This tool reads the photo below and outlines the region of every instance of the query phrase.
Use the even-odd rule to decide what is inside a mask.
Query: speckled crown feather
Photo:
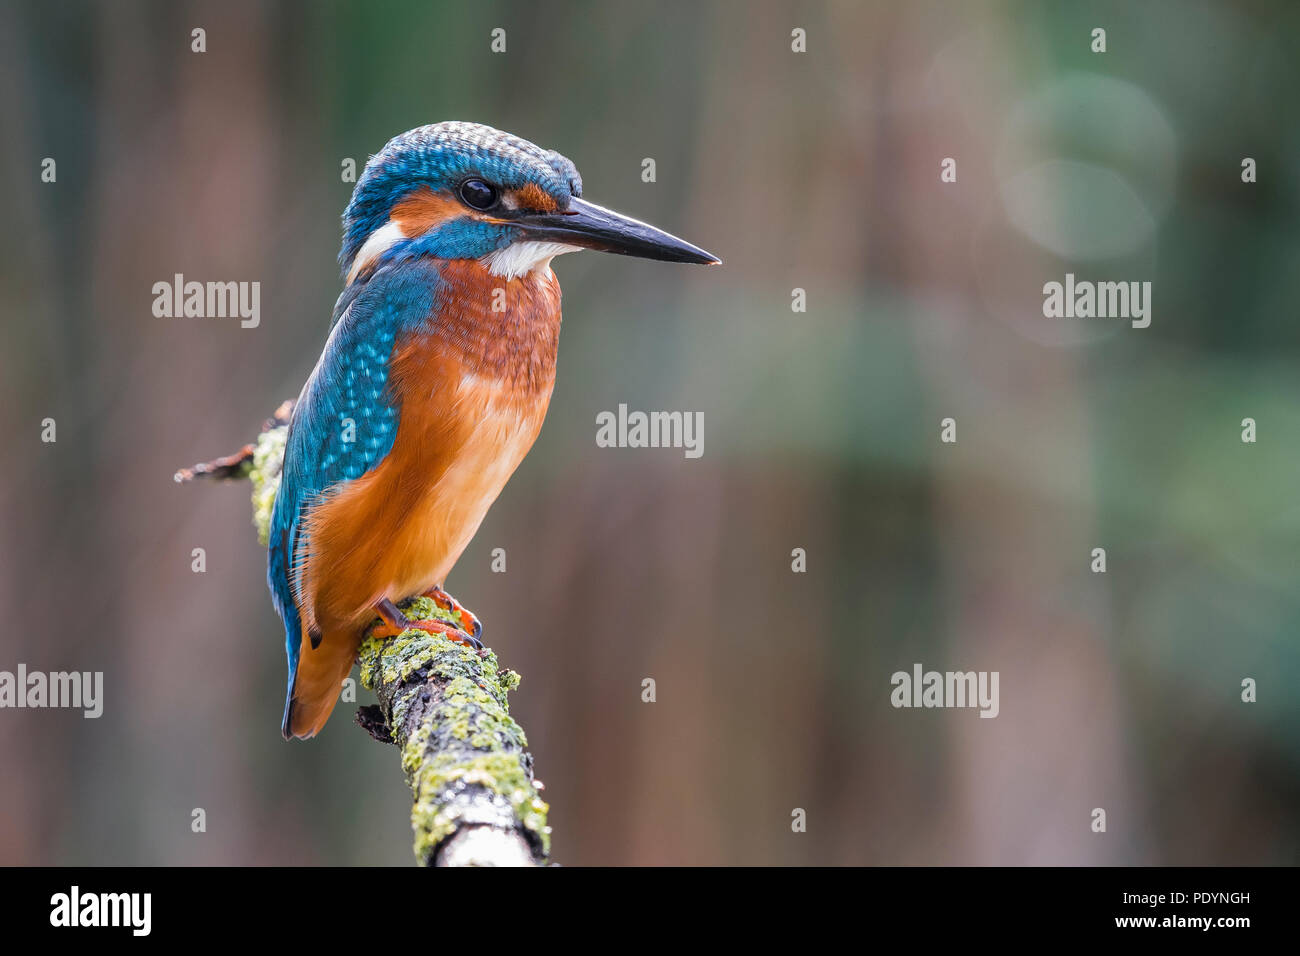
[[[343,216],[343,243],[338,260],[345,276],[351,267],[352,260],[369,235],[387,222],[391,208],[412,190],[424,185],[443,190],[466,178],[478,176],[505,188],[520,188],[532,182],[554,198],[560,210],[568,207],[570,196],[582,196],[582,180],[573,162],[555,151],[547,150],[519,137],[481,124],[450,121],[415,128],[395,137],[368,161]]]

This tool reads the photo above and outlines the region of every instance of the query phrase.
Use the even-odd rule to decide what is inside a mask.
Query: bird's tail
[[[326,723],[339,698],[342,684],[351,670],[359,643],[359,635],[350,631],[328,631],[321,635],[314,645],[304,627],[301,639],[296,670],[287,696],[282,728],[284,739],[313,737]]]

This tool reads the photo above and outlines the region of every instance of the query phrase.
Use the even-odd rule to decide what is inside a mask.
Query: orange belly
[[[458,362],[443,359],[441,373],[421,375],[434,388],[419,397],[405,396],[393,449],[375,469],[324,499],[308,516],[306,530],[312,556],[304,569],[300,603],[309,629],[327,632],[354,628],[374,616],[373,604],[385,597],[395,601],[441,585],[479,527],[487,511],[534,442],[548,407],[551,388],[525,395],[476,374],[462,372]]]

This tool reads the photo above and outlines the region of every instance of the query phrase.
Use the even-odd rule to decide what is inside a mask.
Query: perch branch
[[[359,651],[361,684],[375,693],[379,703],[358,709],[357,721],[373,738],[397,745],[413,796],[412,823],[416,859],[422,865],[536,865],[546,863],[549,852],[548,806],[540,797],[541,784],[533,779],[532,762],[524,732],[508,713],[507,694],[519,684],[519,675],[499,666],[495,654],[487,649],[476,652],[436,634],[412,628],[391,639],[366,638]],[[175,481],[184,482],[202,477],[224,480],[249,479],[252,484],[253,521],[260,541],[265,545],[280,472],[292,403],[286,401],[264,425],[257,441],[235,454],[177,471]],[[409,619],[444,619],[459,626],[459,618],[427,598],[412,598],[401,604]]]

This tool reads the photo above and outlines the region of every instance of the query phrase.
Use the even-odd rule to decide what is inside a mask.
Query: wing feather
[[[359,289],[344,290],[324,351],[300,394],[289,427],[281,479],[272,515],[267,577],[275,605],[284,622],[290,695],[297,667],[304,611],[309,631],[314,628],[310,608],[301,607],[300,585],[304,563],[311,560],[311,543],[303,534],[305,514],[320,497],[375,468],[391,450],[399,422],[400,400],[389,387],[389,360],[395,343],[405,334],[427,324],[432,309],[438,277],[432,265],[414,268],[408,261],[403,269],[381,268]]]

